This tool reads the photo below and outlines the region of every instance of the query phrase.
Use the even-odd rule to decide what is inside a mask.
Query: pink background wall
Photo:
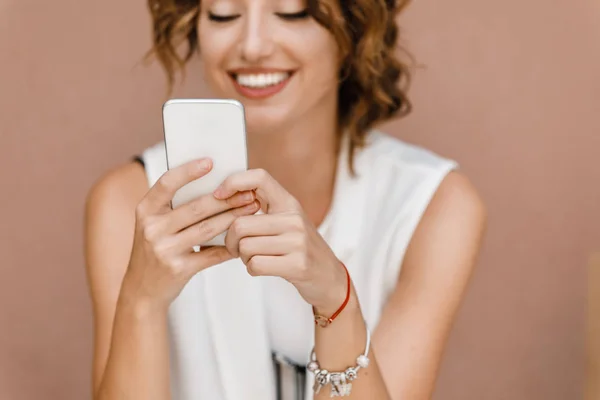
[[[600,165],[600,7],[592,0],[553,2],[545,0],[487,2],[459,0],[450,2],[415,2],[402,19],[406,42],[425,67],[418,71],[412,93],[416,111],[408,119],[386,125],[387,131],[459,160],[464,170],[479,187],[490,209],[490,228],[479,267],[454,330],[444,362],[435,398],[453,400],[478,399],[544,400],[580,398],[583,392],[585,265],[589,252],[600,247]],[[164,97],[163,75],[157,66],[145,67],[138,62],[149,45],[150,29],[144,2],[104,2],[4,0],[0,1],[0,194],[0,399],[81,399],[89,397],[92,323],[83,266],[82,239],[83,200],[91,184],[105,170],[124,161],[161,137],[160,107]],[[196,76],[179,95],[202,95],[200,79]]]

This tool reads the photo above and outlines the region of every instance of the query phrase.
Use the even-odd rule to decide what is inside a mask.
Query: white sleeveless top
[[[192,278],[169,309],[172,400],[276,400],[274,372],[272,366],[271,351],[279,353],[298,364],[306,365],[314,342],[314,322],[311,308],[288,282],[276,277],[250,277],[240,259],[235,259],[203,271]],[[449,171],[457,167],[456,162],[374,130],[369,136],[367,148],[357,151],[354,164],[357,176],[352,178],[348,167],[346,147],[341,149],[332,205],[319,230],[338,258],[345,263],[353,280],[367,325],[372,332],[377,325],[386,301],[396,286],[403,257],[415,229],[438,186]],[[162,142],[145,150],[142,155],[150,187],[166,170],[165,148]],[[312,400],[312,374],[306,374],[306,400]]]

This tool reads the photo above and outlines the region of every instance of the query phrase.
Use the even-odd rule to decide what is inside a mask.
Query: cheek
[[[338,84],[339,60],[339,50],[334,37],[326,31],[319,31],[314,33],[314,37],[306,39],[303,45],[298,48],[303,49],[301,56],[302,63],[306,73],[306,79],[314,88],[318,88],[322,91],[329,90],[333,87],[337,88]],[[310,42],[310,46],[305,45]]]
[[[207,66],[213,65],[217,63],[221,55],[222,50],[220,50],[220,46],[216,45],[215,41],[207,40],[202,39],[209,37],[208,33],[200,31],[199,34],[199,41],[198,43],[200,51],[200,56],[201,62]]]
[[[204,66],[206,73],[211,74],[215,72],[216,68],[223,64],[225,62],[228,53],[235,42],[234,37],[231,32],[223,31],[216,31],[207,27],[203,28],[201,23],[198,29],[198,43],[200,51],[200,56],[201,62]]]

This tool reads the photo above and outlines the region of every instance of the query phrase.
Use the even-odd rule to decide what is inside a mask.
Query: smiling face
[[[200,8],[198,35],[205,80],[216,97],[237,99],[245,105],[248,132],[271,132],[292,127],[299,120],[309,118],[325,108],[335,110],[338,89],[339,55],[337,43],[333,35],[310,16],[304,0],[202,0]]]

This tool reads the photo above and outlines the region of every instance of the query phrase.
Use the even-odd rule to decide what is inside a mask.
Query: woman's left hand
[[[316,309],[318,313],[328,316],[335,312],[345,298],[347,290],[347,279],[345,270],[331,249],[305,214],[299,202],[289,193],[267,172],[261,169],[253,169],[230,175],[213,194],[218,199],[226,199],[241,191],[254,190],[263,210],[264,214],[238,217],[229,228],[225,241],[228,251],[235,257],[240,257],[246,266],[249,274],[253,276],[279,276],[293,284],[304,299]]]

